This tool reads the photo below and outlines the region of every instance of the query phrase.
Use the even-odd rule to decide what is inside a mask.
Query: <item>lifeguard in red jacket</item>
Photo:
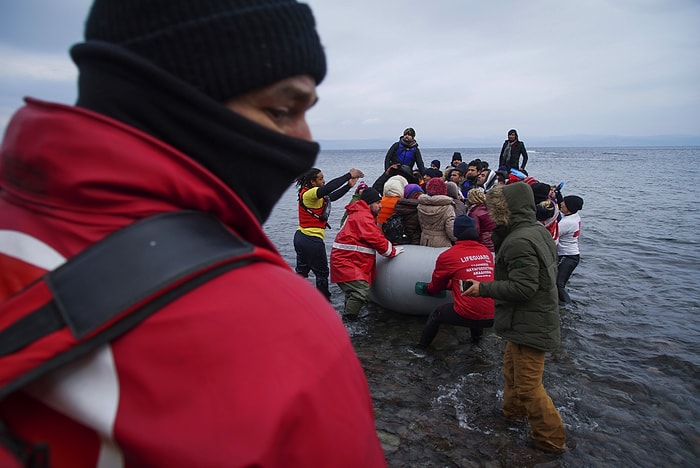
[[[332,247],[330,260],[331,276],[331,282],[336,283],[345,294],[345,307],[343,319],[347,321],[353,321],[358,319],[361,308],[366,304],[369,298],[370,288],[376,272],[376,253],[391,258],[403,252],[403,248],[392,245],[376,226],[376,218],[381,209],[382,203],[382,196],[374,188],[367,188],[363,192],[359,200],[346,206],[348,217],[345,223],[336,236]]]
[[[467,296],[462,294],[470,285],[472,281],[494,281],[494,263],[493,254],[482,244],[478,241],[479,235],[474,219],[466,215],[459,215],[454,222],[454,233],[457,238],[455,245],[443,252],[438,256],[430,283],[422,285],[424,294],[435,294],[446,289],[451,291],[454,302],[441,305],[430,314],[424,327],[418,345],[409,349],[415,354],[423,356],[437,334],[441,324],[447,324],[468,327],[470,331],[472,344],[478,344],[482,337],[484,328],[491,328],[493,324],[495,304],[492,298]]]
[[[30,100],[10,120],[0,151],[0,301],[118,229],[159,213],[194,209],[212,215],[250,246],[257,260],[214,277],[159,309],[121,337],[31,383],[0,402],[0,419],[13,435],[31,445],[42,443],[49,447],[49,466],[78,468],[99,466],[220,467],[383,467],[387,465],[375,429],[372,402],[362,368],[338,314],[315,288],[289,268],[261,227],[296,176],[311,168],[319,152],[304,116],[317,99],[316,88],[326,74],[326,61],[310,7],[292,0],[249,1],[237,0],[95,0],[86,22],[85,41],[70,50],[80,73],[76,107]],[[6,326],[11,317],[1,317],[0,326]]]

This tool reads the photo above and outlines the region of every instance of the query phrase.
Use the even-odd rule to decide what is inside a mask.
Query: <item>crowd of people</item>
[[[540,181],[526,172],[527,152],[515,129],[511,129],[503,145],[496,171],[479,158],[464,163],[461,153],[455,151],[449,165],[441,172],[441,161],[435,160],[425,169],[415,138],[415,130],[409,127],[387,153],[383,172],[372,185],[358,184],[352,201],[347,205],[343,224],[332,245],[330,263],[330,280],[339,285],[345,296],[343,319],[349,322],[358,320],[363,306],[367,304],[375,270],[377,253],[391,259],[402,253],[401,245],[410,244],[443,249],[436,259],[431,281],[415,285],[419,294],[434,295],[449,289],[453,301],[441,305],[430,312],[417,344],[407,348],[416,357],[425,357],[442,324],[469,327],[472,344],[479,345],[485,328],[492,328],[507,341],[504,353],[504,373],[505,381],[503,415],[511,419],[529,419],[534,445],[547,452],[562,452],[568,449],[562,420],[542,384],[545,354],[558,348],[560,339],[559,318],[560,305],[572,302],[565,286],[579,262],[578,242],[581,224],[578,212],[583,206],[583,199],[576,195],[562,195],[563,184],[554,185]],[[345,194],[355,184],[352,171],[333,181],[334,189]],[[300,206],[306,192],[300,184]],[[300,208],[300,230],[305,228],[302,222],[304,211]],[[338,183],[348,182],[339,188]]]

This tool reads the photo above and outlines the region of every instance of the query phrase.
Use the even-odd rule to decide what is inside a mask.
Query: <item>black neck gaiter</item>
[[[203,165],[236,193],[262,224],[267,220],[274,206],[296,177],[313,167],[319,150],[318,144],[286,136],[263,127],[233,112],[186,83],[172,76],[130,52],[106,42],[91,41],[76,45],[71,50],[71,54],[80,71],[78,106],[106,115],[145,132],[168,144]]]

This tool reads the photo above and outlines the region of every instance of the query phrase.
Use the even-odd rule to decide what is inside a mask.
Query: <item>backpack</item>
[[[179,211],[159,214],[136,222],[113,233],[79,253],[54,270],[47,273],[0,304],[0,376],[0,399],[56,368],[74,360],[124,334],[155,312],[187,292],[225,272],[262,259],[254,251],[254,246],[233,234],[217,219],[206,213],[194,211]],[[48,466],[48,448],[45,444],[33,445],[17,439],[0,420],[0,465],[14,459],[19,466]]]
[[[393,213],[382,225],[382,231],[385,237],[393,244],[400,245],[409,243],[409,238],[405,230],[402,217],[397,213]]]

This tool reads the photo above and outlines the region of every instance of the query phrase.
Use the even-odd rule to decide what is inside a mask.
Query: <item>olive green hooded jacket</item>
[[[509,341],[545,351],[555,351],[560,345],[560,320],[556,279],[558,259],[555,244],[549,232],[536,221],[534,197],[530,186],[522,182],[497,187],[489,191],[486,202],[491,216],[497,225],[492,237],[496,251],[494,282],[480,282],[479,295],[495,298],[495,312],[494,327],[497,334]]]

